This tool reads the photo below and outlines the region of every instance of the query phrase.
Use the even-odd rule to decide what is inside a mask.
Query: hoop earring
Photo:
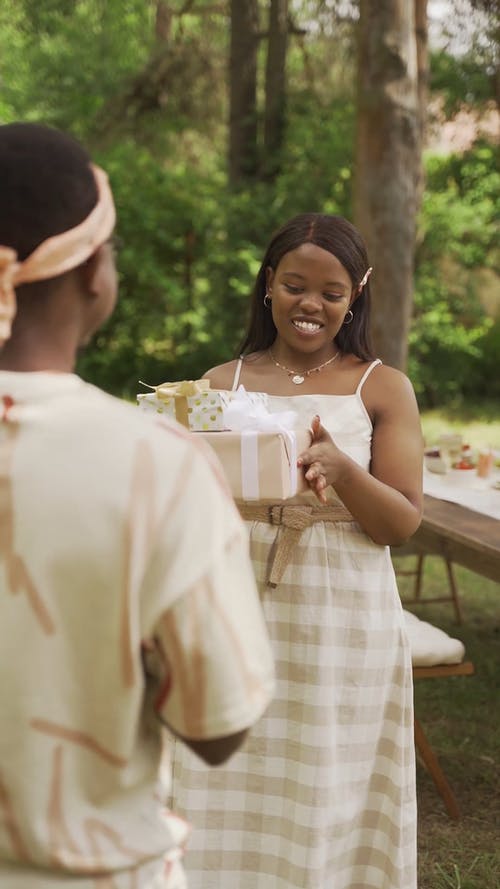
[[[272,300],[267,291],[263,299],[263,303],[266,308],[271,308]]]
[[[343,324],[348,325],[352,323],[354,315],[351,309],[349,309],[346,314],[344,318]],[[350,316],[348,320],[347,321],[348,316]]]

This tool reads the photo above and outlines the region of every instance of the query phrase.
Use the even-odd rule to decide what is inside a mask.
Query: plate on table
[[[424,465],[429,471],[438,474],[445,474],[447,471],[447,464],[440,454],[438,449],[436,449],[424,453]]]

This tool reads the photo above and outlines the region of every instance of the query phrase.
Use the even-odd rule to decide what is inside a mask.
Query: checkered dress
[[[173,806],[194,824],[185,859],[190,889],[416,889],[416,818],[411,659],[389,549],[373,543],[354,521],[319,523],[305,529],[281,583],[274,589],[265,583],[278,529],[262,522],[249,522],[252,557],[276,660],[278,694],[241,749],[226,765],[210,771],[180,743],[175,743],[173,753]],[[308,425],[316,412],[342,449],[366,468],[369,464],[372,426],[360,396],[366,373],[354,396],[271,397],[272,410],[298,410],[302,422]]]

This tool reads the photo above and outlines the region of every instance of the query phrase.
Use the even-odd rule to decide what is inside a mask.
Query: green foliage
[[[422,239],[417,253],[414,319],[410,336],[410,373],[421,403],[431,406],[479,392],[483,395],[493,394],[492,361],[496,342],[492,317],[488,316],[483,299],[481,271],[489,269],[494,279],[498,274],[498,249],[497,228],[500,200],[500,174],[498,170],[498,148],[479,142],[470,151],[462,155],[427,158],[427,186],[422,209]]]
[[[212,248],[224,243],[224,207],[216,201],[222,185],[196,175],[182,164],[160,165],[149,152],[130,141],[114,147],[99,159],[109,172],[115,196],[119,221],[118,234],[124,245],[118,258],[120,277],[120,299],[113,318],[97,337],[94,345],[80,361],[80,371],[107,389],[129,395],[136,391],[138,378],[155,383],[180,376],[189,376],[194,353],[201,363],[208,360],[223,331],[220,322],[211,323],[217,317],[211,273]]]
[[[174,140],[164,140],[162,165],[150,151],[129,139],[97,156],[110,175],[118,211],[118,233],[124,245],[118,258],[120,277],[120,301],[111,320],[79,362],[78,371],[105,389],[133,398],[139,378],[151,384],[178,378],[192,378],[233,356],[243,335],[253,283],[266,245],[273,230],[287,218],[305,210],[346,213],[350,199],[351,165],[343,145],[353,123],[353,104],[339,105],[327,123],[324,116],[308,127],[297,117],[293,138],[282,173],[273,184],[263,183],[231,193],[226,187],[224,170],[207,162],[196,167],[180,158]],[[332,158],[339,173],[331,175]]]
[[[471,53],[458,57],[442,50],[430,53],[430,89],[443,95],[444,103],[443,107],[446,116],[450,118],[460,110],[464,105],[473,106],[480,106],[495,98],[493,73],[485,68],[483,61]]]
[[[446,291],[431,279],[427,281],[421,275],[419,283],[425,290],[425,297],[421,292],[417,292],[416,315],[410,335],[410,355],[409,372],[414,384],[420,403],[429,406],[461,399],[474,388],[472,383],[479,384],[477,369],[481,362],[481,351],[480,344],[488,329],[490,322],[485,318],[481,318],[478,323],[467,325],[460,309],[454,312],[450,304]]]
[[[459,200],[455,203],[463,202],[467,208],[474,207],[481,203],[480,216],[486,223],[488,230],[486,236],[486,250],[497,242],[494,228],[490,226],[497,221],[500,208],[500,152],[499,147],[479,139],[472,149],[462,154],[451,154],[444,156],[429,156],[426,162],[427,194],[437,193],[453,189]],[[472,230],[475,238],[479,233],[479,224]],[[456,205],[453,212],[458,212]]]
[[[498,408],[498,399],[500,399],[500,380],[499,367],[500,345],[500,321],[497,321],[486,329],[477,342],[479,356],[474,363],[473,370],[471,377],[464,385],[465,395],[474,398],[479,392],[491,398],[497,399],[496,403]]]
[[[313,114],[306,93],[296,96],[289,114],[286,148],[282,173],[277,184],[282,215],[280,222],[295,213],[313,211],[336,213],[351,217],[353,158],[355,115],[355,105],[352,98],[340,98],[327,106],[315,106]]]
[[[307,0],[293,8],[295,32],[289,39],[286,136],[281,156],[281,170],[272,182],[259,180],[250,187],[229,191],[226,178],[228,13],[203,0],[193,6],[183,3],[167,3],[170,22],[163,35],[155,35],[156,0],[2,0],[0,7],[0,120],[41,120],[75,133],[88,144],[95,158],[109,171],[118,209],[118,232],[125,245],[119,256],[120,298],[115,314],[80,361],[78,371],[107,390],[133,397],[139,378],[153,384],[181,377],[194,377],[233,355],[243,334],[252,286],[266,244],[275,227],[296,213],[314,210],[351,216],[355,112],[355,10],[345,14],[345,5]],[[492,294],[498,286],[498,249],[495,230],[500,192],[497,149],[480,142],[464,156],[427,157],[427,181],[417,259],[415,312],[410,345],[410,372],[422,404],[456,401],[469,394],[498,391],[496,366],[500,334],[492,319],[500,310]],[[490,67],[476,47],[459,60],[443,50],[432,57],[433,86],[441,90],[451,110],[468,89],[471,103],[488,96]],[[259,54],[265,59],[264,39]]]
[[[8,120],[12,118],[41,121],[69,130],[79,137],[87,138],[99,111],[137,67],[148,58],[152,42],[152,24],[153,4],[139,0],[127,0],[126,4],[118,0],[77,0],[73,2],[54,0],[3,0],[0,12],[0,71],[2,82],[2,116]]]

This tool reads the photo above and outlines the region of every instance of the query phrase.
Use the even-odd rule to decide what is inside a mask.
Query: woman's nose
[[[302,295],[300,303],[301,307],[307,312],[316,312],[322,308],[322,299],[320,294],[314,291],[305,291]]]

